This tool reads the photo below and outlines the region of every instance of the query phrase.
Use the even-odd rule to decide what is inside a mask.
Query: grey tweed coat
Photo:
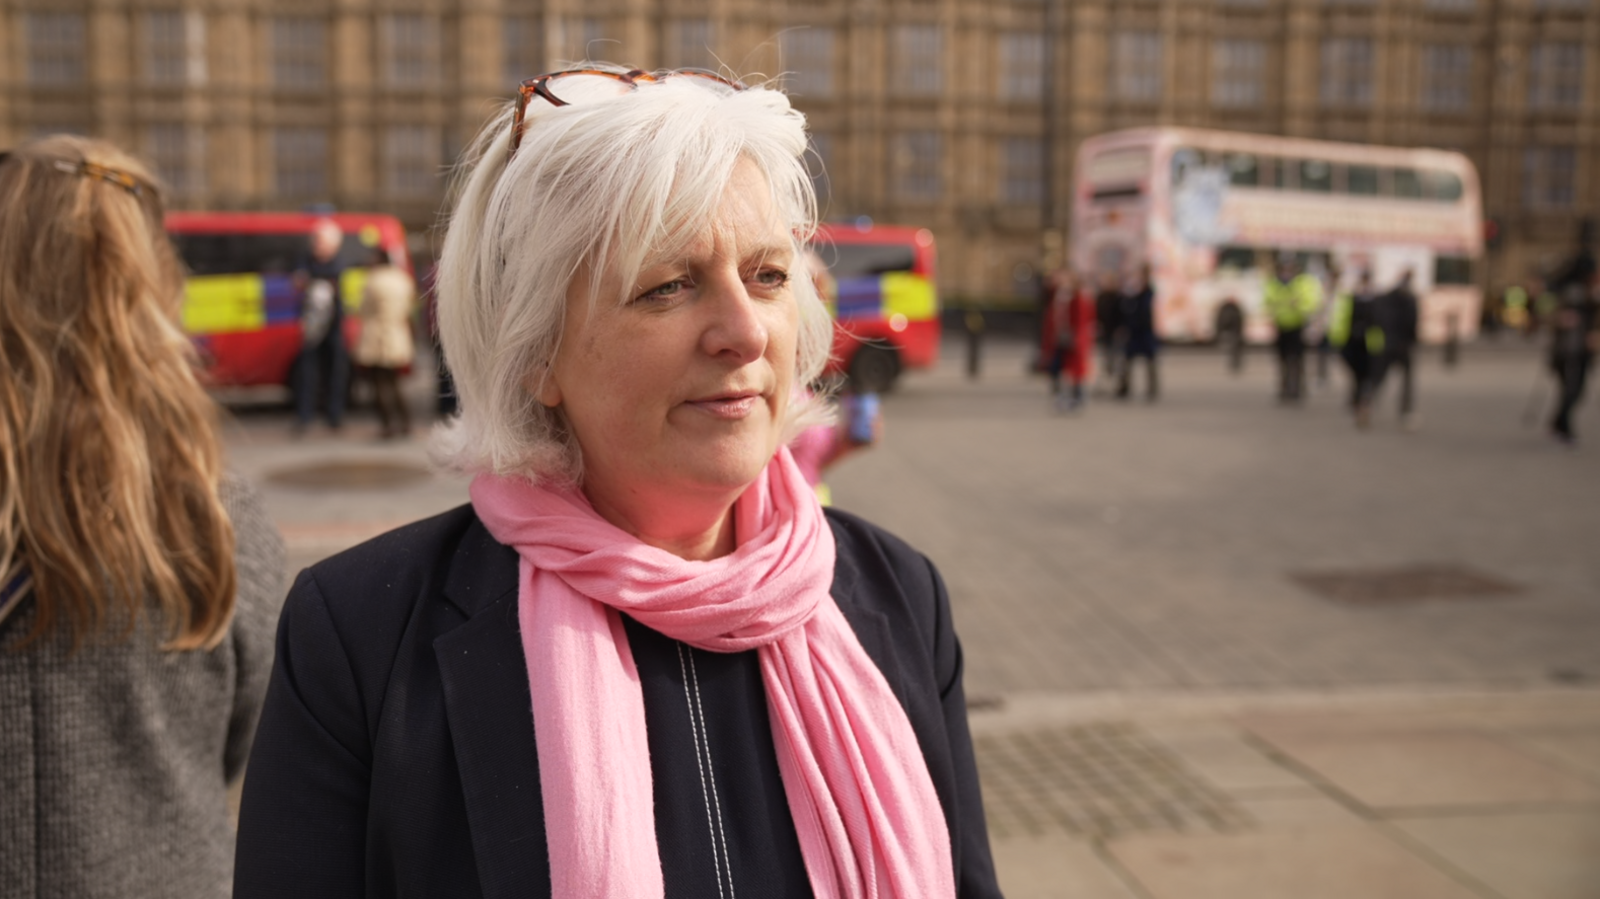
[[[156,630],[142,624],[128,640],[97,639],[69,655],[65,638],[44,640],[22,651],[15,647],[32,626],[34,606],[28,601],[0,626],[0,899],[117,897],[131,899],[218,897],[230,895],[234,837],[226,801],[227,785],[242,772],[271,668],[275,625],[282,599],[286,562],[284,545],[254,490],[242,478],[228,477],[221,492],[237,534],[238,600],[229,637],[212,652],[160,652]]]

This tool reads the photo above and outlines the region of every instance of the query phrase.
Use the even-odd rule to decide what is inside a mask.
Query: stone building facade
[[[444,192],[443,171],[520,78],[587,57],[656,66],[724,67],[746,76],[780,76],[812,123],[817,175],[829,216],[926,225],[940,238],[943,289],[949,297],[995,300],[1020,297],[1068,219],[1073,155],[1082,138],[1117,127],[1167,123],[1464,151],[1481,170],[1486,209],[1502,237],[1481,279],[1493,284],[1549,264],[1571,249],[1578,226],[1600,203],[1600,0],[775,0],[0,0],[0,146],[57,129],[107,136],[145,154],[172,185],[178,207],[230,209],[299,208],[314,203],[400,214],[426,249]]]

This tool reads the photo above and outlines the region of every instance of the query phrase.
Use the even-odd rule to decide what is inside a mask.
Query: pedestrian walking
[[[1046,320],[1046,333],[1049,338],[1046,354],[1053,403],[1059,411],[1074,411],[1081,407],[1084,399],[1084,383],[1090,374],[1097,316],[1094,300],[1072,272],[1063,270],[1053,278],[1055,289]],[[1067,381],[1067,389],[1063,390],[1063,375]]]
[[[355,362],[364,368],[373,387],[375,408],[380,418],[380,438],[386,440],[408,437],[410,432],[410,414],[399,385],[400,372],[414,361],[415,345],[412,320],[415,302],[415,285],[410,275],[390,261],[385,251],[379,250],[367,274],[360,311],[361,328],[354,351]]]
[[[780,92],[690,70],[649,73],[592,63],[528,79],[477,139],[458,186],[439,265],[440,329],[462,398],[459,415],[441,430],[438,458],[471,476],[471,503],[382,536],[302,571],[284,606],[277,659],[241,805],[236,897],[452,896],[611,897],[819,896],[999,899],[963,694],[960,652],[945,588],[929,559],[869,522],[821,506],[782,442],[824,412],[798,395],[826,366],[834,327],[799,258],[817,207],[805,166],[805,120]]]
[[[227,789],[243,772],[266,687],[287,557],[256,491],[225,467],[218,408],[200,383],[195,349],[179,323],[184,287],[182,263],[164,231],[162,191],[144,165],[105,141],[57,134],[0,153],[0,762],[0,897],[224,899],[230,895],[235,855]]]
[[[1318,389],[1325,389],[1330,381],[1330,359],[1333,349],[1330,333],[1330,301],[1341,289],[1339,268],[1330,262],[1323,277],[1319,278],[1322,300],[1308,318],[1304,334],[1305,345],[1314,352],[1314,377]]]
[[[1340,292],[1336,297],[1330,319],[1330,336],[1348,370],[1350,382],[1347,404],[1358,428],[1366,428],[1370,421],[1370,402],[1372,385],[1373,361],[1383,350],[1383,333],[1378,323],[1376,294],[1373,288],[1370,271],[1363,269],[1358,276],[1354,289]]]
[[[1102,375],[1107,388],[1118,380],[1122,354],[1122,310],[1124,295],[1117,273],[1108,271],[1100,274],[1098,290],[1095,296],[1096,338],[1102,362]]]
[[[1553,315],[1549,365],[1557,382],[1558,402],[1549,426],[1552,436],[1561,443],[1571,446],[1577,443],[1572,419],[1574,410],[1583,397],[1589,368],[1600,345],[1600,318],[1596,294],[1597,284],[1591,275],[1591,282],[1585,289],[1573,284],[1568,285],[1561,304]]]
[[[1369,407],[1376,403],[1378,394],[1390,372],[1398,370],[1400,380],[1399,415],[1402,427],[1408,431],[1416,428],[1414,352],[1418,337],[1418,299],[1412,288],[1414,273],[1408,269],[1402,275],[1395,287],[1377,299],[1374,310],[1382,337],[1382,352],[1377,355],[1372,374],[1368,402]]]
[[[1159,371],[1158,358],[1160,346],[1155,327],[1155,292],[1149,264],[1144,264],[1139,267],[1137,278],[1124,298],[1120,315],[1124,337],[1123,356],[1116,398],[1127,399],[1130,395],[1133,363],[1135,359],[1144,359],[1146,371],[1146,401],[1153,402],[1159,398]]]
[[[1321,281],[1309,272],[1299,271],[1293,260],[1286,257],[1280,259],[1275,272],[1266,278],[1264,303],[1276,330],[1276,348],[1279,367],[1278,400],[1283,403],[1300,403],[1304,397],[1305,365],[1305,329],[1312,316],[1323,304]]]
[[[342,229],[332,220],[324,218],[314,224],[310,234],[309,254],[296,274],[295,280],[300,289],[301,348],[296,363],[295,393],[296,415],[294,434],[305,433],[319,408],[323,410],[330,427],[337,432],[342,426],[348,385],[350,361],[344,330],[344,302],[342,284],[345,265],[340,256],[343,239]]]

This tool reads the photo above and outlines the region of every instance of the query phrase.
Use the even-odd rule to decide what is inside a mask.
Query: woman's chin
[[[710,451],[694,460],[683,469],[684,481],[700,485],[705,489],[725,491],[735,498],[759,478],[776,451],[775,447],[769,448],[762,446],[741,446],[736,448],[726,448],[723,452]]]

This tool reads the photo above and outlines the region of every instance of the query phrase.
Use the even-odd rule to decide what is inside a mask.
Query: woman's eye
[[[776,289],[785,286],[788,282],[790,277],[787,271],[775,268],[761,269],[756,275],[755,281],[762,286],[769,289]]]
[[[689,287],[688,278],[680,278],[662,284],[644,292],[637,297],[635,302],[647,302],[671,299]]]

